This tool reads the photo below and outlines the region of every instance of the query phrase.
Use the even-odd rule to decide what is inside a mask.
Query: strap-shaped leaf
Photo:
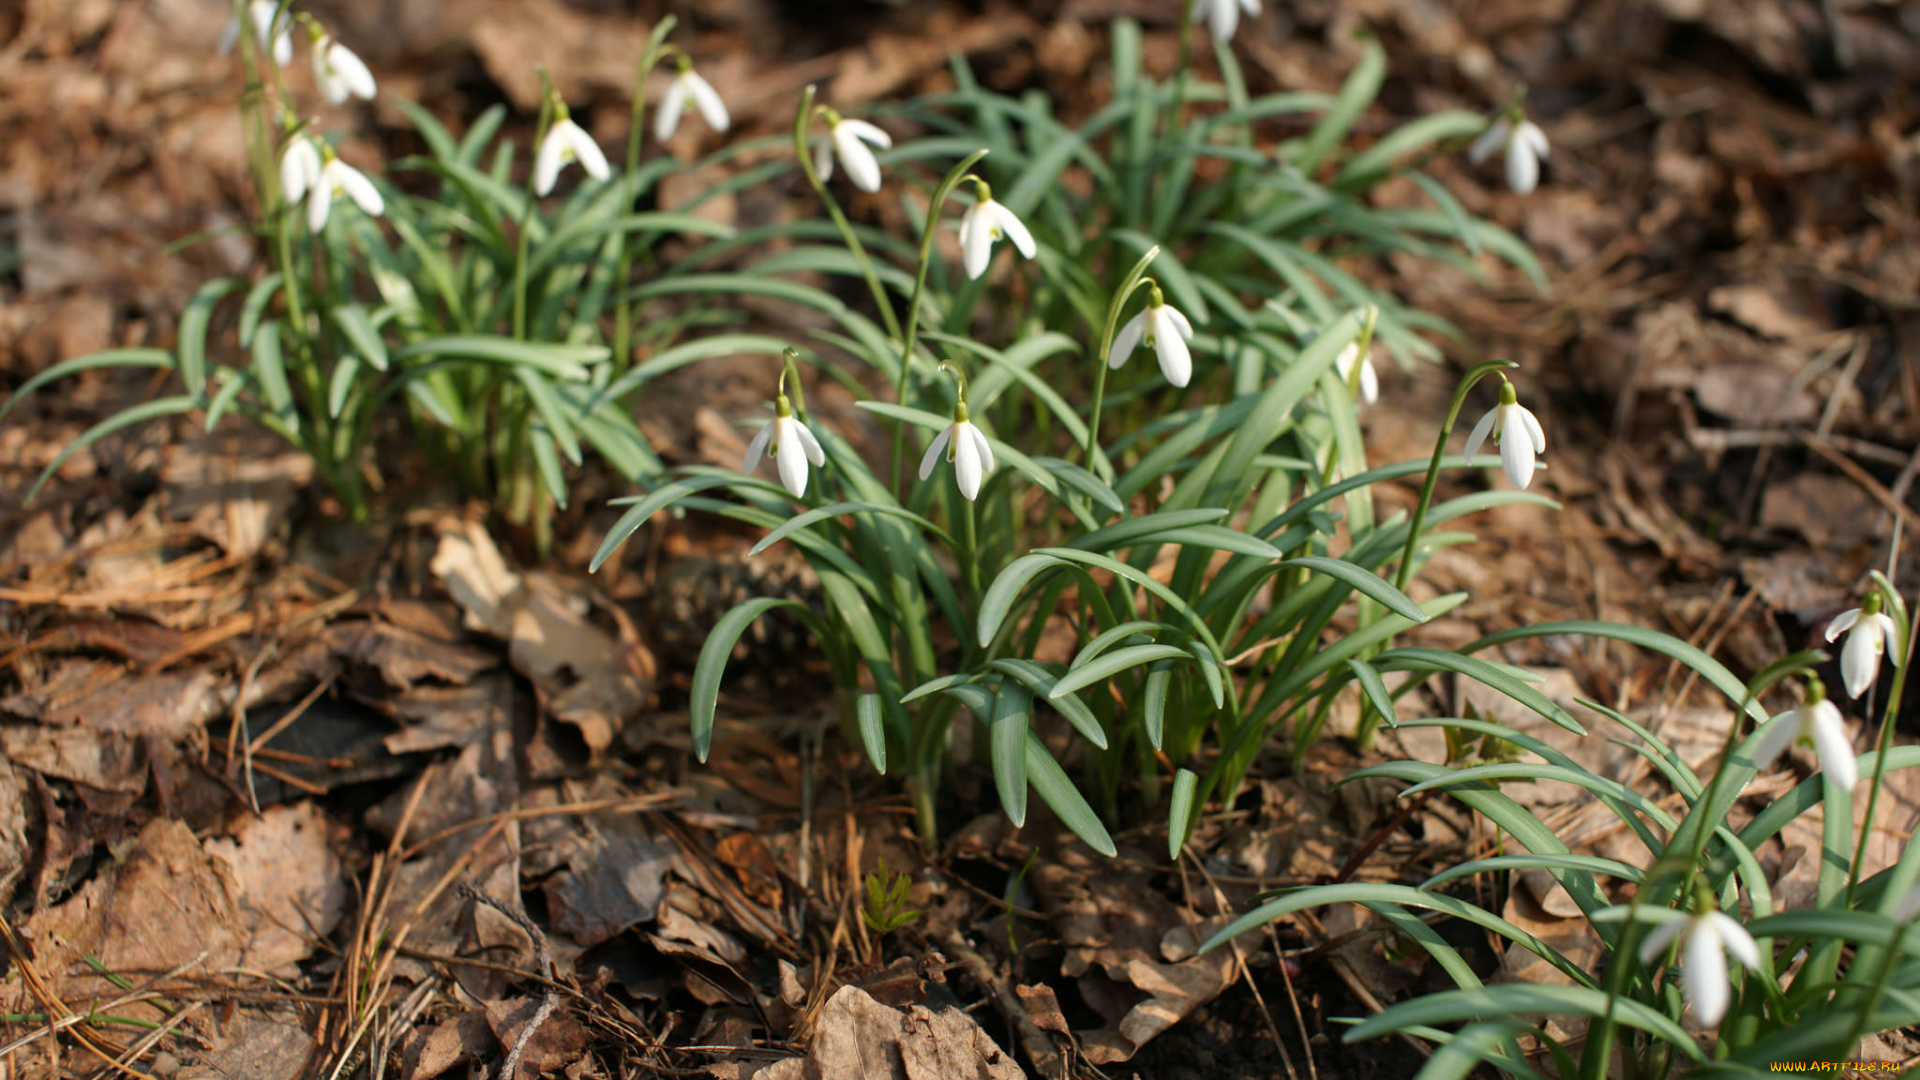
[[[393,360],[404,361],[428,357],[448,357],[511,365],[524,365],[551,377],[564,380],[585,381],[589,378],[588,365],[606,362],[611,350],[602,345],[521,342],[505,337],[486,335],[443,335],[415,342],[391,354]]]
[[[1098,719],[1084,702],[1069,693],[1054,698],[1055,677],[1041,665],[1030,660],[1014,658],[1001,658],[993,661],[991,666],[1023,684],[1036,694],[1046,696],[1049,702],[1080,734],[1102,750],[1108,747],[1107,736]]]
[[[207,340],[212,313],[219,300],[241,286],[239,279],[221,278],[206,283],[197,290],[184,309],[180,319],[176,351],[183,380],[189,393],[197,395],[202,392],[206,379]]]
[[[1026,817],[1028,788],[1026,762],[1033,694],[1031,690],[1014,679],[1003,679],[995,696],[989,723],[990,754],[996,788],[1008,818],[1017,827],[1023,825]]]
[[[863,745],[876,771],[883,776],[887,770],[887,752],[883,705],[878,695],[871,693],[862,693],[856,701],[856,720]]]
[[[1103,823],[1036,735],[1029,731],[1026,746],[1026,770],[1028,782],[1068,828],[1096,851],[1111,858],[1117,854],[1117,850]]]
[[[1046,554],[1030,554],[1014,560],[999,573],[982,596],[977,621],[977,639],[982,649],[991,644],[1014,605],[1020,598],[1027,585],[1040,575],[1053,568],[1066,565],[1065,560]],[[1035,616],[1043,619],[1048,613],[1041,612]]]
[[[1367,699],[1389,728],[1395,727],[1397,722],[1397,712],[1394,700],[1378,671],[1370,664],[1358,658],[1348,659],[1348,664]]]
[[[352,349],[377,371],[385,371],[389,365],[389,353],[365,308],[358,304],[346,304],[332,309],[333,321],[345,337]]]
[[[84,371],[118,367],[135,368],[164,368],[176,366],[173,355],[161,349],[136,348],[108,350],[90,354],[55,364],[27,380],[0,407],[1,420],[18,404],[47,383]]]
[[[1426,622],[1426,615],[1406,595],[1375,573],[1340,559],[1308,555],[1284,560],[1282,566],[1297,566],[1339,580],[1393,612],[1417,623]]]
[[[885,515],[905,519],[912,522],[939,539],[950,548],[956,546],[950,535],[925,517],[899,507],[861,502],[838,502],[802,512],[783,524],[754,545],[748,552],[749,556],[757,555],[794,532],[820,521],[840,516],[867,513]]]
[[[199,397],[192,395],[178,395],[139,403],[95,424],[66,446],[42,471],[23,499],[23,504],[30,504],[43,484],[61,468],[72,456],[99,439],[131,425],[165,416],[183,414],[200,405]]]
[[[528,366],[520,365],[512,368],[513,374],[526,390],[529,398],[567,460],[578,467],[583,459],[579,443],[566,410],[551,383],[538,371]]]
[[[1101,682],[1127,669],[1160,660],[1192,657],[1187,650],[1178,646],[1163,644],[1143,644],[1116,649],[1098,657],[1057,680],[1048,694],[1049,700],[1055,701],[1082,688]]]
[[[744,601],[727,612],[708,634],[693,672],[689,701],[692,741],[697,759],[704,763],[710,751],[720,686],[727,663],[739,639],[757,618],[771,611],[784,608],[807,612],[806,606],[798,601],[775,597],[758,597]]]
[[[1156,751],[1162,750],[1164,738],[1164,720],[1167,700],[1171,687],[1173,661],[1160,661],[1151,666],[1144,684],[1143,697],[1142,724],[1150,745]]]
[[[1373,663],[1380,670],[1445,670],[1464,675],[1500,692],[1562,727],[1582,736],[1588,733],[1566,711],[1540,691],[1501,667],[1476,658],[1431,648],[1400,648],[1380,655]]]
[[[1169,821],[1169,859],[1176,862],[1197,816],[1197,775],[1187,768],[1179,768],[1175,774],[1170,798]]]

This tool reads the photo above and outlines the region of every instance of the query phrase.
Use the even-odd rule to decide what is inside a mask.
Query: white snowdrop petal
[[[1369,357],[1361,361],[1361,368],[1359,384],[1361,401],[1367,404],[1373,404],[1378,400],[1379,392],[1379,384],[1376,370]]]
[[[1506,142],[1510,127],[1509,122],[1503,119],[1496,122],[1475,139],[1468,152],[1469,161],[1476,165],[1484,164]]]
[[[1144,336],[1148,310],[1143,308],[1125,324],[1116,336],[1109,352],[1108,363],[1110,368],[1117,369],[1136,349]]]
[[[1531,443],[1511,429],[1516,426],[1509,421],[1503,425],[1502,437],[1499,445],[1503,471],[1511,482],[1517,487],[1523,489],[1528,487],[1535,465],[1535,455]]]
[[[1526,144],[1537,159],[1544,162],[1549,156],[1550,150],[1548,142],[1543,130],[1536,124],[1531,121],[1524,121],[1515,132],[1515,141]]]
[[[330,215],[331,203],[334,196],[332,176],[324,169],[316,179],[313,186],[307,197],[307,215],[310,232],[316,234],[322,231]]]
[[[604,181],[610,177],[610,167],[603,152],[588,132],[573,124],[569,138],[576,159],[587,174],[595,180]]]
[[[926,481],[932,474],[952,436],[952,427],[948,426],[939,432],[924,455],[920,466],[918,476],[921,481]]]
[[[823,183],[831,179],[834,171],[834,162],[833,145],[830,138],[823,138],[815,141],[814,156],[815,171],[818,177]]]
[[[344,94],[370,100],[376,96],[377,88],[373,75],[363,61],[348,48],[334,41],[326,50],[326,61],[336,82]]]
[[[1743,925],[1725,913],[1716,911],[1709,915],[1718,931],[1722,945],[1741,965],[1757,971],[1762,963],[1756,942]]]
[[[957,484],[962,495],[970,501],[977,499],[982,477],[981,463],[977,444],[964,428],[972,426],[956,424],[954,428],[958,431],[952,442],[952,454]]]
[[[1544,453],[1545,449],[1544,433],[1535,415],[1528,409],[1523,406],[1514,406],[1521,421],[1527,436],[1531,441],[1536,453]]]
[[[297,136],[285,146],[280,165],[282,193],[289,204],[298,203],[315,183],[321,166],[318,152],[309,139],[303,136]]]
[[[685,110],[689,89],[687,84],[683,79],[676,77],[671,81],[658,106],[655,118],[654,133],[656,141],[665,142],[674,134]]]
[[[1516,138],[1509,141],[1506,156],[1506,175],[1509,187],[1518,194],[1530,194],[1537,186],[1539,175],[1539,160],[1530,145]]]
[[[1191,340],[1194,335],[1193,327],[1187,317],[1177,309],[1169,305],[1163,305],[1162,309],[1165,313],[1167,321],[1184,340]]]
[[[963,221],[965,232],[962,242],[964,267],[969,278],[978,279],[985,273],[991,261],[993,237],[991,226],[982,213],[979,206],[969,210]]]
[[[347,195],[369,216],[378,216],[384,211],[384,201],[377,189],[363,173],[343,163],[339,163],[338,182]]]
[[[998,202],[994,202],[990,205],[995,221],[1004,234],[1024,257],[1031,259],[1036,255],[1037,249],[1030,232],[1024,224],[1014,213]]]
[[[1661,924],[1652,930],[1640,945],[1639,958],[1643,964],[1650,964],[1660,958],[1687,926],[1687,919],[1675,919]]]
[[[1485,414],[1470,432],[1464,451],[1466,457],[1470,459],[1477,455],[1482,445],[1492,432],[1499,413],[1498,407]]]
[[[1191,379],[1191,354],[1185,340],[1169,325],[1164,315],[1166,307],[1154,310],[1160,316],[1152,321],[1158,324],[1153,331],[1154,346],[1163,375],[1172,386],[1185,387]]]
[[[1825,635],[1826,642],[1832,643],[1843,633],[1855,625],[1863,609],[1855,608],[1846,611],[1835,617],[1828,625]]]
[[[992,473],[996,466],[990,442],[978,426],[968,423],[966,427],[969,434],[974,442],[981,461],[983,476]]]
[[[687,84],[695,104],[710,127],[718,132],[726,132],[730,125],[730,116],[723,100],[707,80],[695,73],[689,71],[686,76]]]
[[[1731,992],[1721,938],[1710,923],[1695,918],[1689,925],[1683,945],[1683,988],[1694,1006],[1698,1020],[1707,1027],[1715,1027],[1725,1015]]]
[[[816,468],[825,465],[825,456],[823,448],[814,435],[806,425],[795,420],[795,428],[808,458]]]
[[[850,180],[859,189],[870,192],[877,192],[881,186],[881,174],[879,165],[871,150],[848,128],[857,121],[843,121],[833,132],[836,153]]]
[[[1832,702],[1823,700],[1815,706],[1810,726],[1817,758],[1823,770],[1834,783],[1843,790],[1852,790],[1858,779],[1857,761],[1848,737],[1843,718]]]
[[[856,138],[889,150],[893,144],[891,136],[884,130],[866,121],[855,119],[843,119],[836,130],[845,132],[849,138]]]
[[[1756,769],[1765,769],[1771,766],[1785,749],[1798,737],[1804,725],[1800,709],[1792,709],[1782,713],[1762,728],[1750,747],[1749,756]]]
[[[1874,616],[1874,620],[1880,624],[1880,630],[1882,637],[1882,649],[1896,668],[1900,666],[1903,658],[1899,655],[1897,649],[1889,651],[1885,647],[1885,643],[1894,641],[1897,631],[1897,627],[1892,618],[1883,612]]]
[[[774,422],[770,421],[762,427],[749,444],[743,462],[742,472],[751,475],[757,468],[769,443],[774,430]]]
[[[551,129],[537,151],[534,172],[534,192],[538,197],[550,194],[565,163],[566,142],[562,128],[569,121],[562,121]]]
[[[773,456],[782,485],[797,498],[804,496],[808,475],[808,464],[805,451],[796,432],[799,425],[792,417],[783,417],[775,419],[777,453]]]
[[[1877,677],[1880,665],[1881,654],[1875,634],[1868,628],[1872,623],[1861,623],[1854,626],[1842,651],[1841,668],[1845,688],[1850,697],[1858,698],[1871,686]]]

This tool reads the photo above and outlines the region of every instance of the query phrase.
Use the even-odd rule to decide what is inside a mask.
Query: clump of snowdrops
[[[201,413],[209,431],[231,412],[250,418],[309,453],[325,481],[357,520],[366,516],[368,490],[382,481],[371,447],[381,421],[406,420],[435,465],[545,539],[552,513],[567,503],[566,469],[590,450],[634,481],[659,475],[663,466],[632,420],[625,400],[658,373],[732,346],[676,341],[701,320],[699,310],[641,323],[635,307],[651,298],[727,292],[730,275],[650,270],[636,281],[635,263],[657,267],[656,250],[669,239],[731,238],[731,230],[688,213],[638,209],[678,163],[664,152],[643,160],[644,80],[663,62],[677,68],[651,127],[662,142],[692,113],[718,132],[730,126],[724,104],[669,37],[672,19],[660,23],[637,62],[624,168],[615,168],[541,72],[546,86],[530,158],[501,133],[507,110],[490,108],[457,140],[424,108],[389,97],[411,120],[429,153],[384,164],[327,137],[321,111],[373,100],[379,90],[372,71],[349,47],[289,0],[238,1],[221,50],[237,49],[246,84],[242,113],[258,215],[251,227],[266,267],[247,278],[219,278],[203,285],[183,312],[174,349],[122,349],[66,360],[28,381],[6,407],[53,380],[100,368],[159,368],[176,372],[183,392],[140,403],[83,432],[60,459],[128,425],[167,416]],[[310,53],[311,93],[295,77],[301,40]],[[394,187],[385,174],[412,175],[423,194]],[[629,363],[641,346],[653,351],[649,368]]]
[[[1552,709],[1512,668],[1467,655],[1394,645],[1397,633],[1461,604],[1464,593],[1411,602],[1406,583],[1435,549],[1471,539],[1448,524],[1503,502],[1551,502],[1523,490],[1491,489],[1435,504],[1439,472],[1503,464],[1518,489],[1527,485],[1545,436],[1496,361],[1467,373],[1432,458],[1370,468],[1357,412],[1382,392],[1384,366],[1439,356],[1419,331],[1450,332],[1444,323],[1368,286],[1348,268],[1354,259],[1403,251],[1482,272],[1475,255],[1490,251],[1538,275],[1524,243],[1466,212],[1420,165],[1489,131],[1492,120],[1462,111],[1421,118],[1354,151],[1351,132],[1385,80],[1385,50],[1369,39],[1339,95],[1247,93],[1219,19],[1189,12],[1182,41],[1213,46],[1217,83],[1187,56],[1172,79],[1155,81],[1141,67],[1139,26],[1113,24],[1114,100],[1076,128],[1054,119],[1044,98],[986,92],[956,58],[955,91],[850,116],[807,91],[796,109],[789,157],[829,219],[781,235],[814,240],[775,257],[781,267],[841,276],[864,291],[872,315],[792,291],[835,323],[767,367],[772,416],[755,432],[741,470],[691,466],[634,498],[595,556],[597,568],[649,517],[673,507],[717,513],[770,530],[756,549],[792,542],[818,573],[825,610],[780,597],[748,599],[718,621],[693,674],[690,709],[696,753],[708,753],[727,659],[753,620],[780,611],[812,628],[841,691],[845,721],[880,771],[904,773],[923,839],[937,837],[937,798],[961,744],[987,759],[1005,812],[1023,823],[1032,791],[1096,850],[1114,851],[1108,828],[1130,786],[1165,815],[1176,852],[1201,805],[1232,792],[1261,749],[1283,734],[1303,749],[1317,738],[1336,697],[1357,682],[1367,695],[1370,727],[1393,715],[1385,675],[1455,671]],[[806,408],[803,367],[848,386],[882,438],[874,456]],[[855,224],[839,201],[846,187],[899,201],[915,233],[907,239]],[[1372,485],[1426,474],[1418,512],[1377,521]],[[1429,193],[1434,209],[1376,210],[1368,193],[1401,177]],[[1318,117],[1304,137],[1259,150],[1255,130],[1272,117]],[[1471,399],[1491,408],[1461,454],[1447,452],[1455,421]],[[1079,783],[1043,738],[1056,716],[1072,733]],[[884,124],[903,122],[924,134],[897,146]],[[1042,639],[1073,641],[1066,658],[1042,656]],[[1497,438],[1501,458],[1470,456]]]
[[[1492,635],[1462,650],[1476,652],[1524,638],[1571,633],[1606,635],[1659,651],[1691,668],[1731,702],[1725,744],[1704,775],[1641,723],[1592,701],[1579,704],[1621,732],[1620,743],[1649,762],[1683,807],[1670,814],[1659,797],[1596,774],[1539,739],[1487,719],[1435,718],[1402,723],[1445,728],[1450,748],[1484,740],[1509,749],[1492,762],[1460,752],[1447,765],[1399,761],[1361,770],[1349,779],[1384,777],[1408,783],[1402,797],[1434,790],[1461,801],[1525,850],[1450,866],[1420,886],[1339,883],[1278,893],[1216,934],[1209,948],[1259,924],[1329,903],[1359,903],[1381,916],[1396,936],[1426,951],[1458,988],[1399,1002],[1349,1028],[1349,1041],[1400,1032],[1436,1045],[1419,1078],[1462,1077],[1484,1064],[1515,1077],[1760,1075],[1778,1062],[1852,1061],[1863,1036],[1920,1021],[1920,942],[1914,923],[1920,912],[1920,849],[1906,845],[1894,865],[1869,876],[1863,872],[1887,772],[1920,766],[1920,748],[1890,746],[1913,642],[1906,607],[1886,577],[1877,574],[1863,605],[1834,619],[1827,636],[1849,635],[1840,660],[1847,695],[1867,718],[1884,657],[1896,663],[1872,750],[1855,755],[1840,709],[1813,670],[1828,658],[1818,651],[1788,655],[1743,684],[1719,663],[1685,643],[1650,631],[1599,623],[1544,624]],[[1603,959],[1589,971],[1545,941],[1453,892],[1475,875],[1492,877],[1504,896],[1516,871],[1543,870],[1573,899],[1603,950]],[[1507,780],[1551,780],[1584,789],[1614,814],[1645,850],[1641,860],[1623,861],[1570,851],[1547,825],[1497,787]],[[1783,911],[1754,852],[1799,815],[1822,810],[1817,896],[1811,908]],[[1566,985],[1487,984],[1430,924],[1435,915],[1461,919],[1545,960],[1566,977]],[[1747,785],[1797,742],[1812,747],[1819,770],[1734,829],[1730,816]],[[1758,702],[1770,689],[1797,686],[1798,703],[1771,716]],[[1866,808],[1857,834],[1853,801],[1864,777]]]

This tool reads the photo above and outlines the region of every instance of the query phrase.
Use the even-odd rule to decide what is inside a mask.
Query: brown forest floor
[[[204,434],[197,418],[136,428],[74,457],[31,508],[20,497],[66,442],[98,419],[160,390],[150,380],[88,375],[22,406],[0,428],[0,894],[5,934],[0,1076],[463,1076],[474,1062],[495,1070],[537,1013],[520,1076],[1074,1076],[1346,1078],[1412,1074],[1421,1050],[1397,1041],[1346,1047],[1334,1022],[1442,984],[1443,974],[1389,953],[1362,913],[1325,908],[1201,958],[1192,943],[1259,889],[1335,878],[1416,882],[1495,839],[1442,801],[1402,817],[1388,788],[1331,784],[1366,760],[1435,748],[1389,738],[1369,759],[1330,737],[1296,770],[1276,753],[1172,865],[1156,818],[1113,815],[1121,858],[1101,861],[1044,820],[1012,832],[980,775],[964,769],[943,797],[944,848],[920,850],[897,792],[840,739],[802,643],[771,627],[738,667],[711,765],[690,761],[686,681],[705,623],[748,591],[807,588],[799,568],[745,563],[746,538],[694,519],[646,531],[601,575],[583,574],[619,486],[586,474],[547,563],[478,506],[460,506],[400,454],[370,529],[347,527],[296,456],[236,422]],[[1235,43],[1256,89],[1334,89],[1368,26],[1389,46],[1394,74],[1362,137],[1438,107],[1497,108],[1520,81],[1554,148],[1546,184],[1522,199],[1460,162],[1435,165],[1465,205],[1522,233],[1553,271],[1552,294],[1395,263],[1364,271],[1465,330],[1473,353],[1515,357],[1551,440],[1542,486],[1565,510],[1507,509],[1471,523],[1484,539],[1435,558],[1424,587],[1472,590],[1473,601],[1422,633],[1450,645],[1527,621],[1611,617],[1697,641],[1742,674],[1805,646],[1920,517],[1920,13],[1897,0],[1271,0]],[[29,0],[0,13],[0,393],[59,360],[113,345],[169,345],[181,307],[201,280],[252,268],[235,70],[213,55],[223,0]],[[420,100],[455,127],[502,100],[527,138],[543,61],[603,144],[623,141],[630,63],[663,10],[734,110],[737,136],[783,130],[801,86],[823,81],[843,106],[947,87],[947,51],[963,49],[991,87],[1046,89],[1068,117],[1098,103],[1111,17],[1144,21],[1149,65],[1167,72],[1176,57],[1171,0],[1002,3],[755,0],[317,0],[309,6],[380,73],[382,92]],[[1545,671],[1556,698],[1584,695],[1653,720],[1690,753],[1709,754],[1728,712],[1689,680],[1631,650],[1568,639],[1507,656]],[[642,423],[669,461],[738,462],[732,423],[761,406],[741,371],[719,361],[679,373],[642,407]],[[1384,372],[1384,400],[1365,418],[1376,463],[1425,454],[1453,376],[1433,369]],[[917,924],[878,936],[860,922],[861,876],[880,861],[913,875]],[[385,104],[336,112],[371,158],[415,149],[405,118]],[[1582,924],[1529,885],[1498,901],[1509,918],[1574,950]],[[1524,801],[1602,850],[1586,805],[1540,790]],[[1442,929],[1489,976],[1539,977],[1474,933]],[[1786,897],[1814,871],[1791,831],[1763,855]],[[1905,842],[1920,800],[1897,789],[1880,853]],[[1438,683],[1427,708],[1498,708],[1467,688]],[[161,1027],[48,1022],[94,1009]],[[1869,1053],[1905,1061],[1920,1044],[1894,1037]],[[854,209],[884,225],[897,210],[874,198]]]

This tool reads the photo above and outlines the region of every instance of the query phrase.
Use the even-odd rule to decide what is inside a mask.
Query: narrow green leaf
[[[1395,613],[1418,623],[1426,621],[1426,617],[1412,601],[1377,574],[1346,561],[1322,556],[1302,556],[1284,560],[1280,565],[1304,567],[1312,571],[1341,581]]]
[[[1033,691],[1013,679],[1003,679],[994,700],[989,727],[992,769],[997,790],[1007,816],[1016,827],[1023,826],[1026,817],[1028,788],[1026,766]]]
[[[857,700],[856,709],[857,722],[862,741],[870,759],[878,773],[885,776],[887,769],[887,753],[883,706],[878,694],[862,693]]]
[[[1117,854],[1117,849],[1101,821],[1037,736],[1029,731],[1026,746],[1026,770],[1028,782],[1068,828],[1096,851],[1110,858]]]
[[[364,307],[358,304],[345,304],[332,309],[332,318],[354,351],[377,371],[386,371],[389,364],[389,355],[385,345]]]
[[[709,633],[696,664],[692,678],[689,702],[692,740],[697,759],[704,763],[710,751],[720,686],[726,665],[739,639],[758,617],[773,610],[784,608],[807,612],[806,606],[797,601],[774,597],[759,597],[744,601],[726,613]]]
[[[196,395],[202,392],[206,379],[207,340],[212,313],[219,300],[240,287],[241,281],[231,278],[219,278],[202,285],[195,293],[181,314],[176,348],[181,375],[189,393]]]
[[[1180,767],[1175,774],[1171,793],[1169,817],[1169,861],[1177,861],[1197,815],[1198,808],[1196,801],[1198,778],[1193,771]]]
[[[72,456],[99,439],[131,425],[166,416],[183,414],[201,404],[195,395],[179,395],[142,402],[97,423],[66,446],[42,471],[22,501],[23,505],[30,505],[40,489]]]
[[[1179,646],[1160,644],[1144,644],[1116,649],[1093,660],[1061,677],[1048,693],[1049,700],[1056,700],[1080,689],[1101,682],[1122,671],[1159,660],[1191,658],[1191,654]]]
[[[1356,679],[1367,699],[1389,728],[1395,727],[1397,722],[1397,711],[1394,700],[1377,669],[1365,661],[1357,658],[1347,660],[1349,668],[1354,672]]]

